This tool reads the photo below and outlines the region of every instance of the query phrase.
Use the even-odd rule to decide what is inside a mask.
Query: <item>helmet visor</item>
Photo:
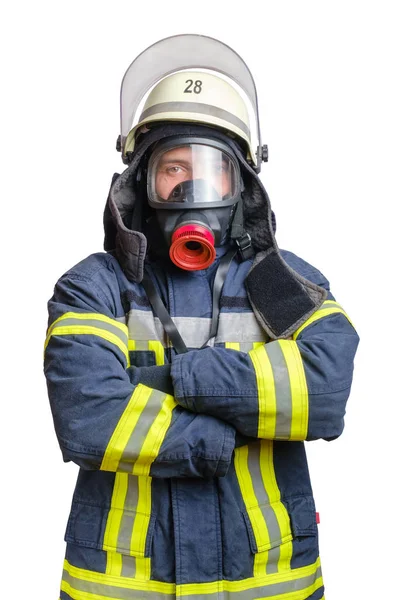
[[[149,161],[148,176],[148,197],[150,205],[159,208],[179,208],[177,207],[187,208],[194,204],[198,207],[225,206],[235,203],[240,192],[240,176],[239,169],[236,159],[219,148],[199,143],[189,143],[187,144],[175,145],[154,151]]]

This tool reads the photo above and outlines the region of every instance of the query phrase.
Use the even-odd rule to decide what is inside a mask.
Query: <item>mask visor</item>
[[[169,145],[154,151],[149,161],[148,176],[148,196],[149,204],[155,208],[171,208],[175,209],[200,208],[209,208],[227,206],[236,202],[240,187],[240,176],[239,169],[236,159],[220,148],[200,143],[190,143],[181,145]]]

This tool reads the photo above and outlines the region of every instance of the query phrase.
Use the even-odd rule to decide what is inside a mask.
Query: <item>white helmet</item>
[[[267,160],[267,147],[261,144],[256,88],[251,73],[243,60],[235,51],[225,44],[211,37],[192,34],[184,34],[163,39],[146,49],[131,63],[124,76],[121,87],[121,132],[117,144],[124,162],[130,162],[127,154],[133,151],[135,144],[135,136],[144,124],[159,121],[177,121],[194,122],[221,128],[233,137],[237,136],[247,149],[247,158],[257,172],[261,171],[261,161]],[[148,93],[141,115],[137,118],[138,108]],[[252,110],[253,121],[249,121],[248,105]],[[235,83],[244,94],[242,95],[236,90]],[[223,77],[227,78],[234,84],[228,83]]]
[[[124,153],[133,151],[135,143],[135,135],[142,126],[148,123],[160,121],[174,121],[195,122],[222,128],[245,142],[249,160],[256,166],[257,160],[251,145],[251,136],[249,116],[246,105],[242,97],[234,87],[220,77],[209,73],[197,71],[186,71],[176,73],[168,76],[155,86],[149,95],[144,106],[138,122],[128,134],[124,148]]]

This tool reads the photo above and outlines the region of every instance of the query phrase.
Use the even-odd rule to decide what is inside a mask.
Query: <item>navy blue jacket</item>
[[[155,263],[149,266],[155,283],[190,352],[177,355],[169,345],[159,319],[155,318],[142,285],[128,280],[115,256],[105,253],[94,254],[75,266],[59,280],[49,304],[49,326],[45,348],[45,371],[56,432],[65,461],[74,461],[80,468],[66,533],[67,548],[60,599],[162,599],[180,597],[213,600],[270,598],[282,600],[322,599],[324,593],[318,549],[316,516],[303,441],[323,438],[331,441],[342,433],[346,402],[349,396],[358,337],[346,313],[330,293],[327,279],[316,269],[290,252],[281,251],[282,259],[301,276],[329,291],[326,301],[289,339],[270,340],[254,315],[243,284],[253,260],[232,263],[223,288],[217,334],[208,347],[200,349],[209,337],[212,305],[210,283],[216,264],[204,271],[183,272],[171,265],[166,271]]]

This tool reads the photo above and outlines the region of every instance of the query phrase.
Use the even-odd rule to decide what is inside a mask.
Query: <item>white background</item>
[[[353,319],[361,338],[344,434],[335,443],[315,442],[307,445],[316,502],[321,515],[320,534],[321,555],[328,600],[382,599],[398,597],[399,513],[395,486],[398,476],[399,384],[398,306],[399,182],[399,21],[396,2],[321,1],[195,2],[74,1],[64,2],[15,2],[1,12],[1,130],[2,214],[1,222],[2,308],[2,471],[1,494],[2,598],[57,599],[64,551],[63,537],[77,470],[73,464],[64,464],[55,438],[42,369],[42,352],[47,319],[46,304],[57,278],[72,265],[102,247],[102,213],[112,174],[124,168],[114,145],[119,131],[119,87],[125,70],[138,53],[160,38],[179,33],[202,33],[223,40],[243,57],[253,74],[258,90],[263,142],[269,144],[270,160],[261,173],[278,220],[277,242],[317,266],[330,280],[333,293]]]

